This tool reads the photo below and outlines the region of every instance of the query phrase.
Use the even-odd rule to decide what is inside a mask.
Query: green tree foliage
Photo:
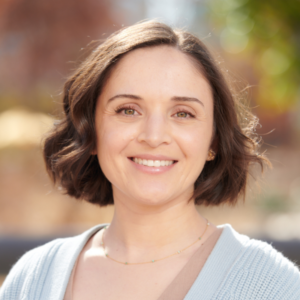
[[[212,0],[209,1],[213,14],[213,21],[222,30],[220,34],[220,42],[225,51],[235,54],[238,53],[245,53],[248,59],[250,59],[259,80],[258,94],[256,100],[260,107],[281,113],[288,110],[292,109],[299,97],[300,67],[300,0],[274,0],[270,1],[254,0]]]

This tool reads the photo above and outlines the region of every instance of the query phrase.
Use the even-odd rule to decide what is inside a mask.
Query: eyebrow
[[[204,107],[204,106],[203,102],[196,98],[192,97],[177,96],[173,96],[171,99],[171,101],[183,102],[185,101],[192,102],[196,102],[200,104]],[[119,94],[112,97],[107,101],[110,102],[118,98],[127,98],[137,100],[141,100],[143,99],[139,96],[130,94]]]
[[[171,98],[172,101],[176,101],[180,102],[182,101],[197,102],[203,106],[204,108],[204,106],[203,102],[196,98],[192,97],[191,97],[175,96]]]
[[[118,98],[128,98],[138,100],[142,100],[142,98],[138,96],[130,94],[120,94],[116,95],[112,97],[107,101],[110,102]]]

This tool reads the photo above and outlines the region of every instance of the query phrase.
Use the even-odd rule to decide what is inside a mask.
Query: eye
[[[178,118],[183,119],[193,118],[196,116],[194,115],[190,112],[187,111],[183,109],[178,109],[178,111],[174,114],[177,115]]]
[[[129,106],[124,106],[116,108],[115,112],[118,114],[119,114],[127,116],[134,116],[136,111],[134,108],[135,107]]]

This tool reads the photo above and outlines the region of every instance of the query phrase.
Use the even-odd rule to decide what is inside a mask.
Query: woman
[[[262,166],[268,160],[257,153],[258,142],[253,132],[257,123],[255,117],[245,110],[232,93],[213,59],[201,41],[188,32],[172,29],[162,23],[146,21],[116,32],[95,50],[65,84],[63,101],[65,117],[56,126],[45,142],[44,155],[47,169],[54,182],[58,182],[69,195],[103,206],[114,203],[115,213],[111,223],[97,226],[76,237],[56,240],[26,253],[12,269],[3,286],[0,299],[73,299],[150,299],[300,299],[300,274],[297,267],[268,244],[237,233],[229,224],[215,226],[197,212],[196,204],[219,205],[223,203],[235,204],[238,196],[244,194],[250,165],[256,162]]]

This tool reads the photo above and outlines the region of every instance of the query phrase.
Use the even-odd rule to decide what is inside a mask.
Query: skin
[[[197,211],[193,201],[187,201],[192,196],[194,183],[204,167],[213,138],[213,98],[209,83],[193,63],[191,58],[169,45],[134,50],[123,57],[112,72],[97,102],[95,117],[95,124],[97,136],[97,147],[92,154],[97,155],[102,171],[112,184],[115,207],[115,215],[104,236],[106,251],[112,257],[120,261],[137,262],[149,261],[167,256],[193,243],[205,231],[206,221]],[[179,255],[151,264],[125,266],[114,262],[106,258],[101,242],[103,229],[92,237],[80,254],[74,278],[73,299],[156,299],[174,278],[199,247],[197,243]],[[139,157],[139,154],[166,155],[177,161],[168,171],[156,174],[144,172],[135,167],[128,157]],[[203,236],[204,243],[217,228],[212,223]],[[194,101],[173,101],[171,97],[190,97],[198,99],[201,103]],[[133,95],[140,98],[119,97],[109,102],[112,97],[122,94]],[[120,107],[125,109],[116,112]]]

